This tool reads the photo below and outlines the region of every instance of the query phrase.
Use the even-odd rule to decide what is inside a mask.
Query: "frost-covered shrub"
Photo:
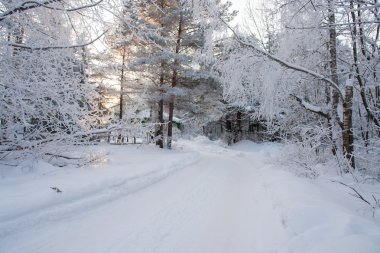
[[[87,57],[85,47],[80,43],[89,40],[85,34],[81,37],[74,28],[76,19],[75,14],[65,13],[65,9],[72,5],[78,7],[82,6],[83,11],[87,10],[86,1],[69,2],[63,5],[57,1],[51,1],[46,5],[42,5],[36,2],[18,1],[6,1],[2,7],[0,14],[0,97],[0,159],[12,155],[27,153],[38,155],[44,153],[51,152],[53,146],[82,143],[90,138],[88,134],[100,121],[100,115],[98,109],[98,96],[95,85],[89,83],[87,79]]]

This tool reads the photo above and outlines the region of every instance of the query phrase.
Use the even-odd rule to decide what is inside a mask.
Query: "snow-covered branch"
[[[108,32],[108,30],[106,30],[94,39],[88,42],[83,44],[72,45],[68,45],[50,46],[29,46],[22,44],[7,42],[7,45],[19,48],[27,49],[32,50],[45,50],[54,49],[81,48],[89,45],[92,44],[98,40]]]
[[[46,5],[40,5],[42,6],[49,9],[61,11],[70,12],[81,10],[88,8],[94,7],[98,5],[104,1],[105,0],[99,0],[99,1],[89,4],[71,8],[64,8],[54,7]]]
[[[11,15],[17,13],[32,9],[42,6],[46,6],[52,3],[59,2],[61,2],[61,0],[50,0],[46,1],[42,1],[44,2],[36,1],[26,1],[0,14],[0,21],[4,20],[6,17]]]
[[[329,113],[325,110],[324,111],[321,107],[313,105],[301,98],[297,96],[292,94],[291,96],[295,98],[298,103],[305,109],[309,111],[320,115],[328,119],[330,118],[330,117]]]
[[[293,64],[282,59],[263,50],[259,48],[255,45],[242,39],[233,28],[230,27],[227,23],[223,21],[225,24],[231,31],[234,35],[235,38],[237,42],[243,46],[253,49],[256,52],[260,54],[281,65],[282,67],[306,74],[313,77],[324,81],[330,85],[331,87],[337,91],[341,99],[344,99],[344,97],[337,83],[336,83],[329,78],[321,74],[316,72],[309,69],[304,68],[298,65]]]
[[[63,1],[61,0],[50,0],[48,1],[26,1],[12,8],[11,9],[0,14],[0,21],[4,20],[7,17],[13,14],[29,10],[40,7],[44,7],[45,8],[59,11],[70,12],[76,11],[88,8],[94,7],[98,5],[105,0],[100,0],[96,2],[90,4],[82,5],[77,7],[69,8],[63,8],[55,6],[50,6],[50,4],[55,3],[59,3]]]

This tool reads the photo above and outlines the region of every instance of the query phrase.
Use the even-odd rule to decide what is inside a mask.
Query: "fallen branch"
[[[62,193],[62,191],[57,187],[50,187],[51,189],[58,193]]]
[[[350,193],[350,195],[362,201],[371,207],[372,211],[372,216],[375,217],[375,215],[376,209],[380,208],[380,199],[377,199],[372,193],[371,195],[373,199],[373,203],[362,195],[355,187],[351,186],[339,181],[332,180],[332,182],[341,184],[342,185],[348,188],[354,192],[355,193]]]
[[[372,207],[371,203],[366,199],[364,198],[362,194],[358,193],[360,192],[352,186],[351,186],[339,181],[331,181],[337,183],[338,183],[349,188],[350,189],[356,193],[354,194],[349,194],[363,201]]]
[[[50,156],[54,157],[63,158],[69,160],[80,160],[85,158],[83,158],[71,157],[63,155],[58,154],[46,153],[44,154]]]

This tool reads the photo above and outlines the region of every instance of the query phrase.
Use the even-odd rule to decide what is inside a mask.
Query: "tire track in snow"
[[[134,232],[126,236],[119,237],[113,246],[108,249],[109,252],[126,252],[133,248],[132,252],[153,252],[160,251],[161,247],[166,241],[170,241],[170,237],[183,226],[193,223],[217,194],[218,189],[215,184],[204,184],[208,182],[216,181],[215,176],[222,178],[218,175],[215,175],[215,171],[206,165],[204,158],[194,167],[200,166],[202,168],[193,168],[181,173],[184,175],[175,175],[181,178],[171,178],[171,180],[191,180],[181,185],[181,192],[161,206],[154,212],[147,217],[145,219]]]
[[[286,235],[278,213],[273,207],[273,203],[269,199],[263,200],[262,195],[266,194],[264,186],[253,178],[260,174],[255,167],[247,168],[248,161],[242,162],[242,159],[230,154],[218,155],[213,155],[212,159],[204,157],[197,165],[205,169],[189,169],[182,178],[170,178],[180,180],[184,178],[191,177],[192,182],[178,190],[182,192],[173,200],[167,203],[162,203],[160,209],[147,216],[131,233],[118,237],[110,248],[105,252],[132,252],[136,253],[143,252],[234,252],[252,252],[253,248],[261,252],[266,252],[268,245],[273,245],[270,251],[283,242]],[[275,231],[266,230],[265,226],[269,227]]]
[[[282,243],[285,237],[283,226],[270,198],[263,198],[267,193],[262,182],[261,168],[262,164],[260,156],[225,149],[220,152],[204,151],[197,158],[197,163],[189,164],[185,169],[165,176],[166,180],[160,180],[132,194],[125,198],[116,196],[132,191],[128,183],[121,181],[115,184],[104,194],[112,200],[103,199],[98,205],[105,204],[93,210],[88,204],[67,214],[65,218],[55,216],[54,222],[23,224],[28,231],[16,231],[15,237],[25,238],[21,246],[14,246],[9,252],[109,252],[113,253],[168,252],[195,252],[200,253],[207,252],[275,252],[276,246]],[[38,231],[38,238],[29,238],[33,231]],[[37,230],[32,225],[38,225]],[[76,241],[74,244],[66,243]]]

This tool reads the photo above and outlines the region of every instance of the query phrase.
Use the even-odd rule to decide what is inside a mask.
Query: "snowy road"
[[[221,147],[194,146],[184,143],[183,149],[197,149],[197,156],[192,155],[193,162],[173,163],[172,169],[148,179],[151,172],[140,175],[140,184],[127,179],[118,184],[114,182],[104,190],[89,191],[80,197],[69,198],[48,208],[39,208],[35,205],[29,214],[22,213],[0,220],[0,252],[121,252],[198,252],[242,252],[303,252],[360,252],[355,250],[364,245],[368,248],[367,252],[378,252],[379,247],[380,231],[378,224],[369,221],[361,217],[354,217],[338,206],[319,187],[285,172],[269,168],[266,164],[274,151],[270,149],[252,152],[225,149]],[[166,159],[175,159],[164,152],[160,157],[153,157],[154,162],[164,164]],[[317,243],[306,242],[316,235],[320,236]],[[339,225],[329,223],[338,217],[343,223]],[[301,186],[306,191],[307,197],[298,192]],[[282,179],[287,180],[288,184],[278,184]],[[326,205],[332,212],[326,213]],[[326,229],[316,233],[315,229]],[[335,240],[338,235],[343,241]],[[301,202],[307,198],[308,203]],[[135,188],[129,187],[133,183]]]

